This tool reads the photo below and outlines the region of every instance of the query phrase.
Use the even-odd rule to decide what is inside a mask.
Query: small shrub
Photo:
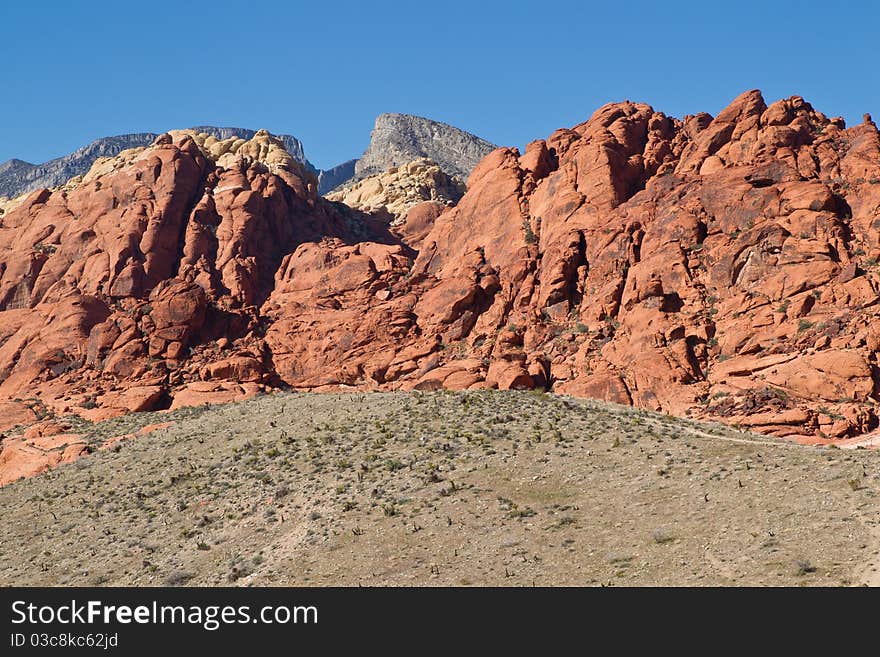
[[[531,225],[528,219],[524,219],[522,224],[525,235],[525,239],[526,243],[531,244],[536,244],[538,241],[538,239],[531,227]]]
[[[814,323],[803,319],[801,319],[798,323],[797,333],[801,333],[808,330],[814,326]]]

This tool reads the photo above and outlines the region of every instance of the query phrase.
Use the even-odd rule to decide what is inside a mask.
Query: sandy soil
[[[173,421],[173,425],[1,489],[0,585],[183,585],[880,585],[880,452],[797,446],[731,430],[607,404],[528,392],[483,391],[466,393],[274,394],[226,406],[133,415],[79,428],[94,444],[158,421]]]

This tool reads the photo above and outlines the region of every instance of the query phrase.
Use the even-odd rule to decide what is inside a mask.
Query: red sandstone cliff
[[[318,391],[345,385],[368,389],[544,388],[743,425],[777,435],[843,439],[877,426],[880,276],[880,135],[870,118],[849,130],[796,97],[766,105],[759,91],[744,93],[716,117],[703,114],[674,120],[644,104],[618,103],[600,108],[589,121],[529,145],[524,154],[503,147],[488,155],[472,173],[465,195],[454,209],[428,202],[411,209],[404,224],[391,228],[315,194],[316,181],[292,161],[267,163],[248,156],[214,161],[190,135],[162,136],[155,145],[106,173],[69,190],[37,191],[4,215],[0,232],[0,391],[12,425],[47,410],[96,418],[123,412],[230,399],[280,384]]]

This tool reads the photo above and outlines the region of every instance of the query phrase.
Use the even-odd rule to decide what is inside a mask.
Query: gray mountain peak
[[[386,113],[377,117],[368,148],[355,166],[355,178],[361,178],[425,157],[434,161],[447,173],[465,180],[477,163],[496,147],[492,144],[468,132],[444,123],[406,114]]]

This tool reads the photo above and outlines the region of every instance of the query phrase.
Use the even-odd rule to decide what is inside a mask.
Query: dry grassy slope
[[[607,404],[524,392],[479,391],[466,393],[278,394],[220,407],[182,410],[159,417],[175,419],[175,425],[1,490],[0,584],[128,584],[483,585],[787,584],[832,585],[877,581],[879,453],[782,445],[764,438]],[[157,414],[138,414],[87,428],[95,442],[157,420]]]

